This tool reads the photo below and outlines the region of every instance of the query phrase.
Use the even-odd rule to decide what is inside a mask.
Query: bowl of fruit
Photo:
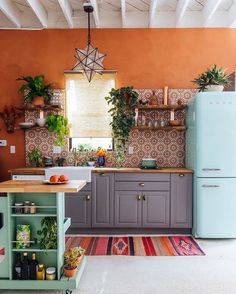
[[[53,184],[51,185],[55,184],[53,185],[58,184],[65,184],[69,182],[69,180],[67,176],[63,175],[58,175],[54,174],[56,175],[52,175],[49,180],[44,180],[43,183],[46,184]]]

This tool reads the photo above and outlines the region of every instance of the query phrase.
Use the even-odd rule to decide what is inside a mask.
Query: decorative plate
[[[50,180],[44,180],[43,183],[46,184],[53,185],[57,185],[60,184],[58,185],[62,184],[66,184],[70,182],[69,181],[59,182],[50,182]]]

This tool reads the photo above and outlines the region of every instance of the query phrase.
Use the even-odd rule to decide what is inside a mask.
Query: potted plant
[[[97,161],[96,157],[92,156],[90,157],[89,157],[87,162],[88,166],[95,166],[95,162]]]
[[[81,261],[82,257],[84,253],[84,249],[80,247],[79,247],[70,248],[70,249],[64,253],[64,275],[69,278],[73,277],[75,274],[77,270],[77,268]]]
[[[47,253],[47,250],[52,249],[57,249],[57,221],[56,217],[44,217],[41,221],[41,230],[38,230],[37,233],[40,237],[39,243],[40,245],[40,249],[44,249]]]
[[[53,95],[52,90],[51,92],[52,84],[45,84],[44,75],[39,75],[34,77],[28,76],[22,76],[16,79],[24,82],[25,80],[26,84],[22,85],[19,90],[19,92],[23,94],[26,103],[31,103],[37,106],[43,106],[46,104],[50,104],[51,99]]]
[[[194,83],[198,85],[199,92],[204,91],[223,91],[224,87],[230,84],[229,77],[225,72],[224,68],[219,67],[219,68],[214,64],[211,68],[207,68],[207,70],[199,75],[199,76],[192,81]]]
[[[69,133],[68,120],[63,115],[55,114],[52,113],[48,115],[46,119],[46,122],[49,132],[53,132],[56,134],[57,138],[54,144],[58,146],[64,146],[66,142],[66,138],[68,137]]]
[[[37,148],[33,148],[32,151],[28,152],[28,153],[27,157],[28,155],[29,162],[32,167],[40,167],[42,164],[42,158],[43,160],[42,152]]]
[[[132,128],[135,124],[135,109],[138,103],[138,93],[132,89],[134,87],[121,87],[123,88],[116,89],[112,88],[110,92],[108,97],[105,97],[108,103],[112,105],[109,111],[111,113],[112,119],[111,125],[112,129],[112,135],[115,141],[116,160],[118,166],[121,166],[124,161],[125,157],[125,153],[127,149],[127,144],[129,139],[129,135]]]

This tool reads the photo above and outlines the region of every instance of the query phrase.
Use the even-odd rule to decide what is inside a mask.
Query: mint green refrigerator
[[[193,236],[200,238],[236,238],[236,92],[205,92],[203,93],[198,93],[189,104],[187,116],[186,151],[186,167],[190,168],[194,170],[193,213]]]

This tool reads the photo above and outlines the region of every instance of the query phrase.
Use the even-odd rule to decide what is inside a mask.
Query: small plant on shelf
[[[57,222],[56,217],[44,217],[41,221],[41,230],[38,230],[37,233],[40,237],[39,243],[40,247],[40,249],[44,249],[47,253],[47,250],[52,249],[57,249]]]
[[[54,144],[60,146],[64,146],[66,143],[66,138],[68,137],[69,133],[68,120],[62,115],[56,114],[52,114],[52,113],[48,115],[46,119],[46,122],[49,132],[52,132],[56,134],[57,138]]]
[[[83,248],[79,247],[74,247],[70,249],[64,253],[64,273],[66,277],[72,277],[75,275],[77,268],[81,261],[85,251]]]
[[[215,64],[210,68],[207,68],[207,70],[199,75],[199,76],[192,81],[194,83],[198,85],[198,88],[200,92],[207,91],[205,90],[212,91],[222,91],[224,87],[230,84],[229,77],[226,73],[224,68],[220,67],[218,68]]]
[[[37,148],[33,148],[31,152],[30,150],[27,155],[29,162],[31,167],[38,167],[42,166],[43,158],[42,152]]]
[[[44,75],[39,75],[34,77],[28,76],[22,76],[16,79],[19,81],[22,81],[27,82],[19,88],[19,92],[23,94],[26,103],[32,103],[39,106],[44,106],[44,104],[50,104],[53,95],[52,90],[52,84],[45,84],[45,79]]]
[[[121,166],[125,159],[125,154],[127,150],[127,144],[129,139],[129,135],[131,130],[135,125],[135,109],[138,104],[138,93],[132,89],[134,87],[123,87],[115,90],[113,87],[109,93],[109,96],[105,97],[106,100],[111,107],[109,111],[111,113],[112,119],[111,125],[112,129],[112,134],[115,141],[116,160],[118,166]]]

